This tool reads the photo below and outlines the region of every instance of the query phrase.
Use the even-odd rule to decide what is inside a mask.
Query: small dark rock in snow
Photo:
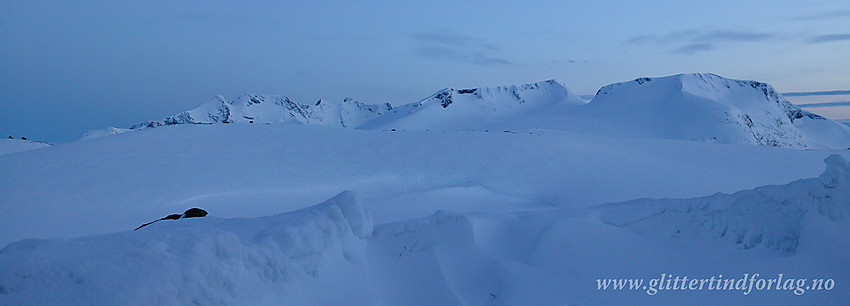
[[[208,214],[205,210],[198,208],[191,208],[187,210],[182,214],[171,214],[167,216],[160,219],[149,222],[139,226],[134,230],[137,230],[145,226],[149,225],[158,221],[167,220],[174,220],[186,218],[204,217]]]
[[[183,215],[184,218],[200,217],[204,217],[208,214],[205,210],[198,208],[190,208],[190,209],[184,212]]]

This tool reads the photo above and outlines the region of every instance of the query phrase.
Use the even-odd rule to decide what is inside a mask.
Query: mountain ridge
[[[586,102],[562,84],[552,79],[544,81],[517,85],[508,85],[472,88],[444,88],[417,102],[399,106],[386,114],[364,124],[360,129],[380,129],[395,128],[411,130],[444,129],[481,129],[482,125],[486,125],[505,120],[509,120],[512,115],[522,115],[556,105],[582,105]],[[423,119],[416,118],[410,119],[414,115],[427,118]]]
[[[207,102],[194,109],[176,114],[157,121],[149,121],[134,125],[130,129],[148,128],[178,124],[254,123],[294,123],[349,127],[359,125],[364,121],[382,114],[392,108],[391,103],[379,104],[364,104],[349,97],[338,103],[331,103],[320,99],[314,104],[305,104],[293,101],[288,96],[281,95],[244,94],[229,102],[222,95],[217,95]]]
[[[540,129],[577,131],[612,136],[672,139],[729,144],[746,144],[805,149],[831,148],[840,149],[850,147],[850,128],[793,105],[769,84],[757,81],[730,79],[711,73],[686,73],[660,77],[642,77],[630,81],[614,83],[601,87],[589,103],[554,79],[525,84],[470,88],[444,88],[416,102],[394,107],[390,103],[366,104],[350,98],[337,102],[322,100],[308,104],[296,102],[285,95],[243,94],[230,102],[220,95],[197,107],[157,121],[150,121],[132,126],[131,130],[177,124],[255,123],[262,124],[292,123],[372,130],[530,130]],[[114,134],[123,130],[112,129],[98,134]]]

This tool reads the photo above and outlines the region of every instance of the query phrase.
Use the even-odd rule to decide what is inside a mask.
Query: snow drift
[[[746,249],[761,246],[789,254],[796,252],[800,242],[802,219],[808,214],[815,214],[826,222],[850,223],[850,164],[840,155],[833,154],[825,159],[827,166],[821,177],[799,180],[785,185],[765,186],[732,194],[719,194],[702,198],[675,200],[657,200],[645,199],[605,205],[601,217],[607,223],[639,232],[672,235],[685,235],[691,233],[705,234],[717,238],[728,239]]]
[[[372,232],[371,219],[349,192],[343,192],[324,203],[294,212],[260,218],[234,219],[201,218],[157,223],[138,231],[66,240],[25,240],[11,244],[0,251],[0,305],[24,304],[56,305],[61,304],[134,304],[141,305],[164,304],[359,304],[372,303],[366,268],[365,240]]]

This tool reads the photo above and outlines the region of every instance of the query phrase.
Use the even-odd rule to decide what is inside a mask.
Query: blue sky
[[[580,94],[592,94],[603,85],[644,76],[657,76],[688,72],[713,72],[727,77],[765,81],[784,92],[850,90],[850,3],[841,1],[558,1],[530,3],[518,1],[430,2],[384,1],[232,1],[0,1],[0,134],[57,142],[72,141],[88,130],[114,126],[123,127],[190,109],[219,93],[230,99],[244,93],[281,93],[304,103],[320,99],[339,100],[349,96],[370,103],[390,102],[396,105],[414,102],[444,87],[469,87],[533,82],[553,78]]]

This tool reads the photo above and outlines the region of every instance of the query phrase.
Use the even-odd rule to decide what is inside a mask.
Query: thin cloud
[[[706,34],[697,31],[691,30],[687,30],[685,31],[678,31],[674,32],[664,35],[655,35],[651,34],[645,35],[640,35],[628,40],[627,43],[630,44],[665,44],[677,42],[689,41],[693,40],[696,36]]]
[[[658,43],[658,37],[654,35],[641,35],[634,37],[626,41],[627,44],[641,44]]]
[[[800,96],[814,96],[837,95],[850,95],[850,90],[833,90],[829,91],[821,91],[799,92],[791,92],[783,93],[783,95],[787,97]]]
[[[850,10],[836,10],[832,11],[821,12],[812,14],[802,15],[792,19],[798,20],[802,20],[806,21],[813,20],[823,20],[845,18],[850,18]]]
[[[696,41],[709,42],[750,42],[768,40],[776,37],[776,34],[772,33],[749,32],[737,31],[714,31],[700,36],[695,39]]]
[[[465,35],[443,31],[441,32],[423,32],[410,34],[411,37],[421,42],[446,45],[465,46],[476,46],[490,50],[495,50],[497,49],[495,45],[491,43]]]
[[[690,44],[679,47],[672,50],[671,52],[679,54],[687,54],[685,55],[694,54],[700,52],[714,49],[714,45],[710,43],[693,43],[695,44]]]
[[[428,58],[439,59],[451,61],[467,63],[479,65],[505,65],[512,64],[512,62],[502,58],[491,56],[482,51],[470,50],[462,50],[438,46],[422,46],[415,50],[418,55]]]
[[[513,64],[511,61],[491,54],[499,49],[495,45],[485,40],[443,30],[439,31],[412,33],[409,37],[419,42],[420,45],[414,50],[417,55],[428,58],[445,60],[478,65],[506,65]]]
[[[716,48],[718,44],[741,43],[763,41],[777,38],[777,33],[722,30],[708,31],[687,30],[674,32],[664,35],[642,35],[636,36],[626,41],[627,44],[668,46],[672,45],[677,46],[671,50],[672,53],[689,55],[711,50]]]
[[[568,59],[564,60],[552,60],[548,62],[551,64],[586,64],[590,62],[587,60],[579,60],[571,59]]]
[[[632,38],[627,41],[628,44],[657,44],[680,43],[688,42],[691,43],[707,43],[730,42],[747,42],[769,40],[778,36],[774,33],[738,31],[719,30],[710,32],[690,31],[681,31],[675,32],[665,35],[640,35]]]
[[[798,107],[805,108],[816,108],[829,107],[846,106],[850,106],[850,101],[840,101],[836,102],[832,102],[816,103],[801,104],[797,104]]]
[[[850,40],[850,34],[834,34],[830,35],[821,35],[812,37],[806,41],[809,43],[814,44],[843,41]]]

